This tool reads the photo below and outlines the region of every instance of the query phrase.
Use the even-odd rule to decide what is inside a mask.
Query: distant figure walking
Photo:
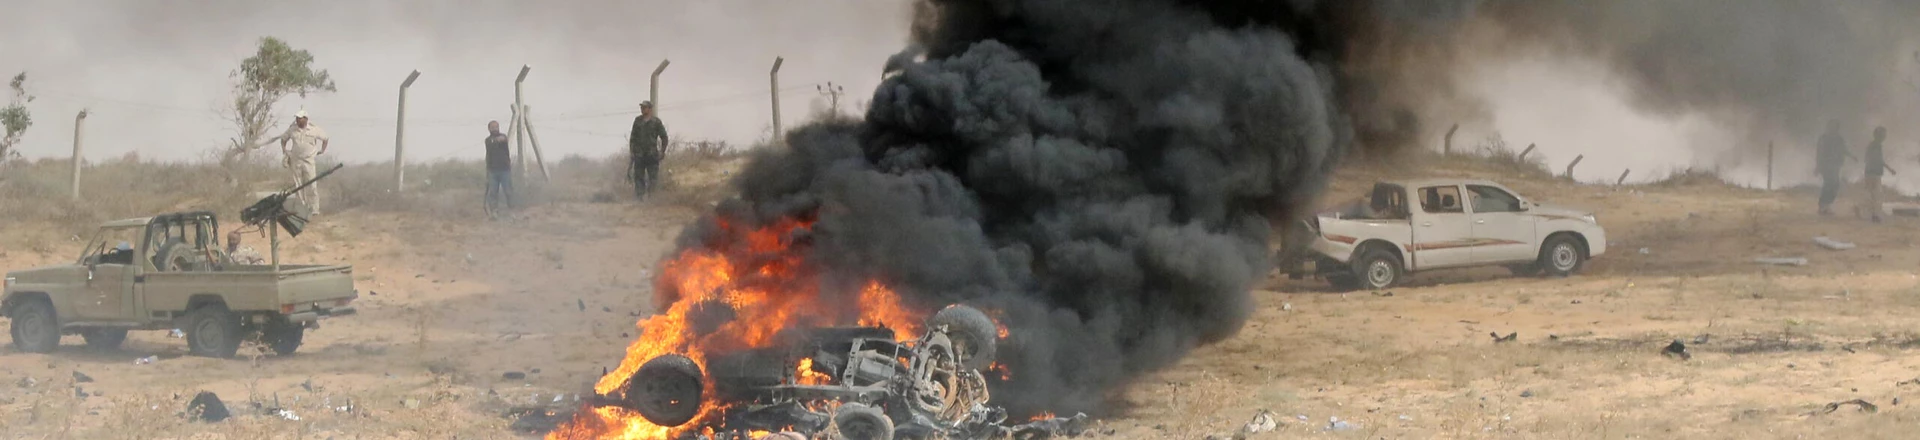
[[[490,121],[487,125],[489,134],[484,141],[487,178],[484,203],[490,217],[497,215],[496,202],[509,209],[513,206],[511,172],[511,162],[509,156],[508,136],[501,132],[497,121]]]
[[[317,156],[325,153],[330,143],[330,138],[324,130],[310,122],[306,110],[299,110],[295,116],[295,122],[281,138],[281,145],[286,167],[290,170],[296,186],[313,179],[316,172],[315,160]],[[320,195],[317,185],[309,185],[296,195],[310,208],[312,216],[321,214]]]
[[[630,165],[628,177],[634,185],[636,197],[644,198],[659,181],[660,163],[664,160],[665,150],[668,144],[668,136],[663,123],[656,117],[653,104],[649,101],[643,101],[640,106],[643,113],[634,120],[629,140],[630,156]]]
[[[1885,127],[1876,127],[1873,133],[1873,141],[1868,145],[1864,154],[1865,169],[1863,181],[1866,187],[1866,203],[1861,207],[1869,212],[1872,221],[1878,223],[1882,221],[1882,203],[1880,199],[1880,193],[1882,189],[1882,177],[1887,173],[1898,174],[1884,160],[1883,146],[1886,134]]]

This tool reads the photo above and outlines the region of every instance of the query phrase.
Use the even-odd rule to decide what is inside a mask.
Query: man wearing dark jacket
[[[505,206],[510,208],[513,204],[512,199],[511,166],[508,141],[508,137],[500,131],[498,121],[490,121],[487,126],[489,133],[484,142],[486,155],[487,177],[487,184],[485,192],[487,207],[491,208],[496,198],[504,201]],[[489,215],[496,214],[489,209]]]
[[[664,157],[669,138],[663,124],[655,115],[653,104],[649,101],[643,101],[640,105],[643,113],[634,120],[629,140],[630,156],[629,178],[634,185],[636,197],[644,198],[659,180],[660,164]]]

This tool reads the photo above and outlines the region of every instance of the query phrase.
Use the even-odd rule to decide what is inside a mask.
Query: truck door
[[[1472,243],[1469,239],[1471,235],[1471,220],[1462,203],[1460,185],[1439,185],[1419,188],[1416,192],[1420,202],[1421,214],[1413,218],[1413,236],[1409,251],[1415,271],[1421,270],[1471,264]]]
[[[1536,259],[1536,240],[1535,222],[1531,216],[1524,215],[1519,198],[1511,193],[1500,188],[1483,185],[1467,185],[1472,219],[1472,238],[1476,243],[1472,257],[1477,263],[1496,263],[1530,261]]]
[[[141,272],[136,265],[143,264],[138,252],[145,251],[144,246],[134,246],[144,229],[135,227],[115,230],[104,230],[90,254],[83,258],[83,271],[91,275],[83,275],[84,288],[78,290],[79,294],[72,301],[75,318],[85,321],[118,321],[127,319],[126,310],[134,279]]]

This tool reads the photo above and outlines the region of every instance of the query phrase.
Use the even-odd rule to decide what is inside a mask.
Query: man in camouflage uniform
[[[646,101],[641,103],[642,114],[634,120],[629,140],[630,156],[630,165],[628,177],[634,186],[636,196],[643,198],[658,182],[661,162],[664,158],[668,141],[667,133],[663,123],[655,116],[653,103]]]

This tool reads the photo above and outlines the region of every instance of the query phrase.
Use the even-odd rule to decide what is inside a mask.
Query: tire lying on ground
[[[985,369],[994,361],[998,332],[998,327],[986,314],[975,308],[963,305],[952,305],[938,312],[928,320],[927,325],[930,329],[946,326],[948,336],[956,345],[955,349],[965,358],[964,367],[974,369]]]
[[[840,406],[833,418],[833,424],[843,440],[892,440],[894,427],[892,421],[878,409],[867,405],[856,403],[847,403]]]
[[[704,384],[700,368],[691,358],[676,354],[668,354],[651,359],[640,367],[629,379],[625,394],[626,403],[650,422],[665,427],[675,427],[689,422],[699,414],[704,398]]]

